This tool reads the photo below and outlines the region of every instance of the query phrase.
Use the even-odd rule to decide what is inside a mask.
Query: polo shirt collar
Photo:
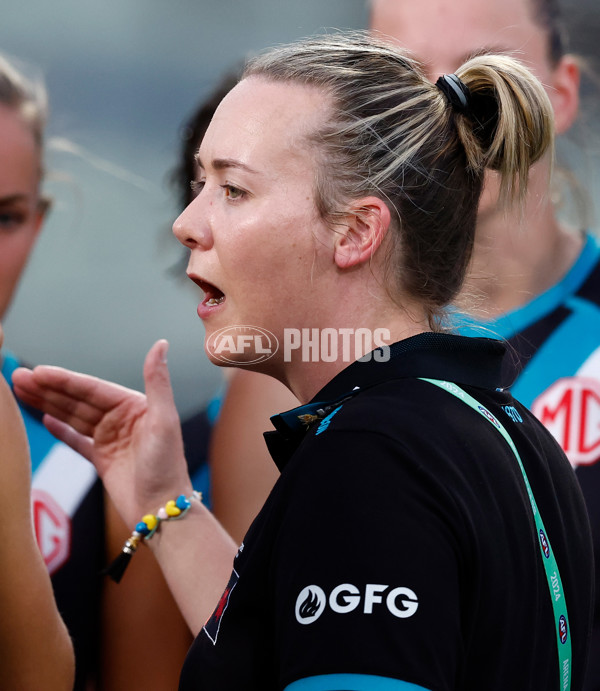
[[[353,362],[327,383],[309,403],[271,417],[275,430],[264,434],[271,455],[281,470],[313,422],[323,419],[342,403],[358,394],[363,390],[394,379],[425,377],[444,380],[464,385],[490,389],[501,389],[501,364],[506,351],[502,342],[494,339],[466,337],[449,334],[426,332],[389,345],[389,358],[381,347],[371,353],[369,359],[363,359]]]

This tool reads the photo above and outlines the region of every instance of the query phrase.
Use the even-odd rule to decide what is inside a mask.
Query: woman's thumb
[[[174,407],[173,395],[167,363],[167,353],[169,346],[167,340],[161,339],[155,343],[149,351],[145,359],[144,368],[144,377],[146,394],[148,401],[149,407],[171,405]]]

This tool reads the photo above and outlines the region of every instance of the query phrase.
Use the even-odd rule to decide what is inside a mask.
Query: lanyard
[[[485,407],[454,383],[440,380],[421,378],[447,391],[461,400],[481,415],[500,432],[510,447],[516,458],[524,480],[530,503],[537,532],[539,545],[553,607],[556,629],[560,684],[559,688],[563,691],[569,691],[571,687],[571,641],[569,629],[566,601],[558,566],[553,552],[530,485],[526,472],[514,443],[505,428],[495,416]]]

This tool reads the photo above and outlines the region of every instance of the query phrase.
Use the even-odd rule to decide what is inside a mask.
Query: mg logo
[[[65,512],[47,492],[33,488],[31,492],[32,513],[35,532],[37,542],[50,576],[59,569],[69,557],[71,542],[71,525],[69,517]]]
[[[600,457],[600,381],[591,378],[577,377],[567,377],[558,380],[535,400],[532,406],[532,411],[536,416],[549,430],[557,440],[574,466],[595,463]]]

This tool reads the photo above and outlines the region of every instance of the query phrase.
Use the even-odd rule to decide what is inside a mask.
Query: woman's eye
[[[245,193],[244,191],[232,185],[227,184],[222,186],[225,192],[225,197],[231,200],[235,200],[240,199],[244,197]]]
[[[25,220],[25,216],[23,213],[11,211],[0,211],[0,230],[10,231],[16,229],[23,224]]]

